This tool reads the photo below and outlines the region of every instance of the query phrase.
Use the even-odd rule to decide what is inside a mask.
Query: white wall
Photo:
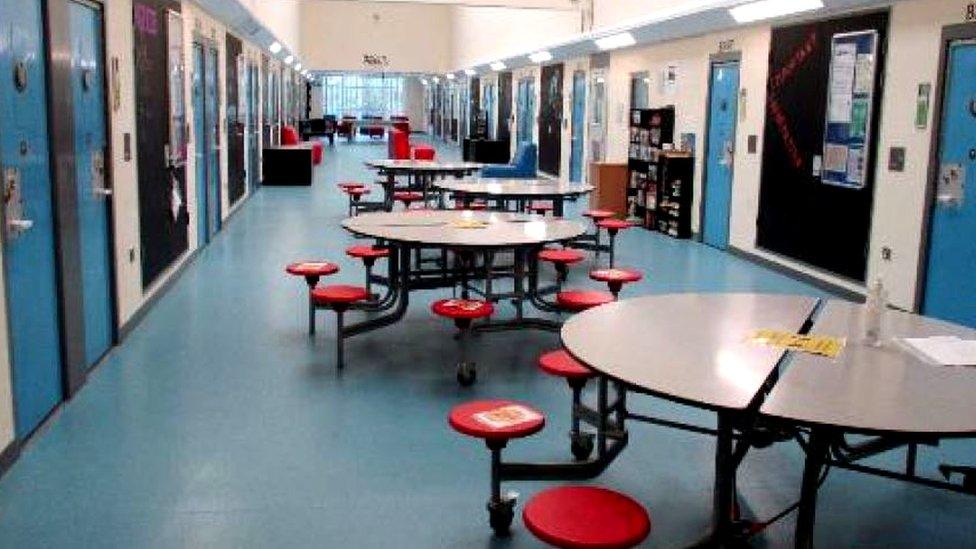
[[[489,62],[494,59],[528,51],[571,38],[580,32],[580,16],[578,11],[522,9],[479,7],[454,7],[451,16],[453,35],[451,46],[451,68],[467,67],[477,63]]]
[[[302,4],[301,29],[301,49],[306,66],[314,69],[344,70],[349,71],[364,70],[363,54],[384,55],[389,59],[388,72],[445,72],[451,69],[451,7],[446,5],[415,5],[407,4],[316,0]]]
[[[259,22],[269,29],[286,48],[303,58],[301,47],[302,29],[301,21],[302,13],[302,2],[298,0],[236,0],[248,8]]]

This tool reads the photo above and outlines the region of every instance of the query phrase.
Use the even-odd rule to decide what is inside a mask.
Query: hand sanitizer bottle
[[[882,280],[879,277],[870,287],[866,298],[864,320],[864,342],[868,345],[879,347],[883,344],[884,334],[884,317],[887,307],[887,293],[883,286]]]

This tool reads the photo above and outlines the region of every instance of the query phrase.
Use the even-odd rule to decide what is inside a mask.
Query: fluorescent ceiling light
[[[775,18],[787,15],[815,10],[824,8],[823,0],[759,0],[728,9],[730,14],[738,23],[747,23],[767,19]]]
[[[477,74],[475,70],[470,68],[466,69],[465,68],[464,73],[468,76],[473,76]]]
[[[633,35],[629,32],[618,33],[594,40],[595,45],[602,51],[612,50],[615,49],[634,45],[636,41]]]
[[[297,63],[294,68],[297,71],[301,71],[302,65],[301,63]]]
[[[507,67],[506,66],[503,62],[499,61],[497,61],[490,64],[490,68],[495,71],[499,71],[503,70]]]
[[[294,61],[295,59],[293,55],[288,55],[288,56],[284,58],[284,62],[288,65],[291,65]]]
[[[534,63],[542,63],[550,61],[554,58],[551,53],[547,51],[540,51],[531,54],[527,57]]]
[[[269,46],[269,50],[272,54],[276,54],[280,52],[282,50],[282,46],[280,42],[276,41]]]

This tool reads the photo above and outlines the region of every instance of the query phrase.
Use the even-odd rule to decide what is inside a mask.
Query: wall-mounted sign
[[[930,98],[932,86],[931,83],[919,83],[918,88],[915,122],[916,129],[923,130],[927,128],[930,108]]]
[[[390,64],[388,56],[377,54],[363,54],[362,59],[363,65],[368,68],[384,68],[389,66]]]
[[[969,22],[976,21],[976,2],[970,2],[966,7],[965,16],[965,20]]]
[[[733,51],[735,47],[735,39],[724,40],[719,42],[718,52],[722,53],[727,53]]]

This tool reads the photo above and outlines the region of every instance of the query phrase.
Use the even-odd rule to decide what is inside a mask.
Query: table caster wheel
[[[575,435],[571,435],[571,451],[575,458],[580,461],[588,460],[594,448],[594,437],[592,434],[584,433],[580,433]]]
[[[467,387],[472,385],[476,382],[477,374],[473,363],[463,363],[458,365],[456,376],[458,383],[462,386]]]
[[[489,501],[487,505],[490,525],[496,536],[503,537],[510,535],[510,528],[514,518],[514,508],[516,504],[516,498],[512,496],[508,496],[500,501]]]

